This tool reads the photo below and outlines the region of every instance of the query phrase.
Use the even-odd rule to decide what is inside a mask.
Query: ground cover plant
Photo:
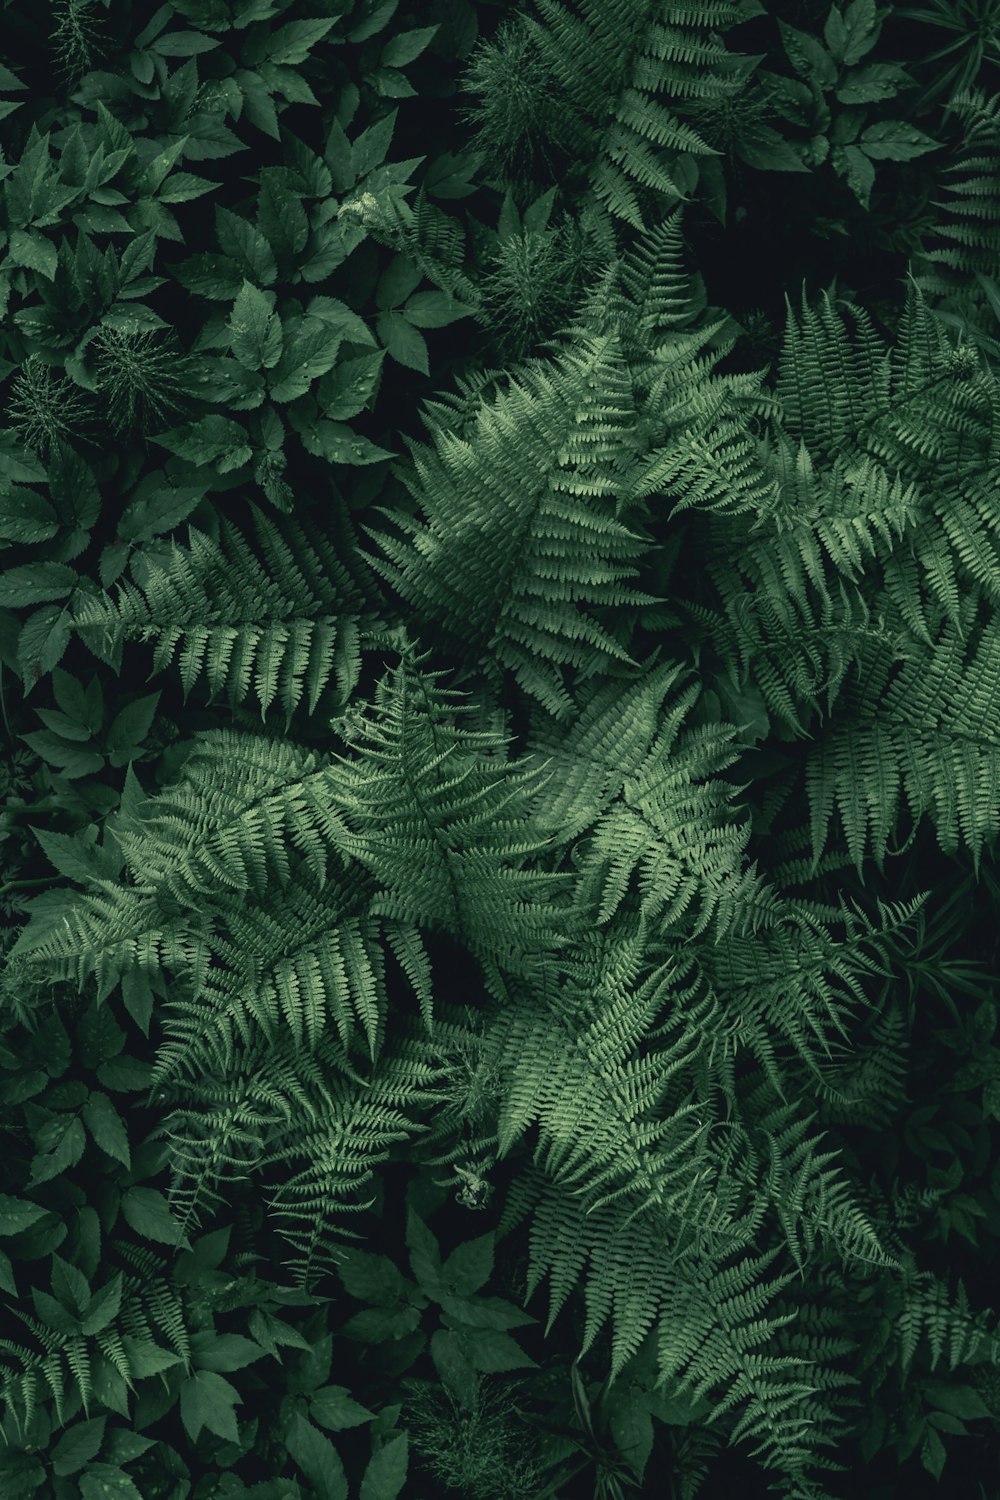
[[[1000,1448],[1000,1340],[994,1269],[1000,1241],[997,838],[1000,833],[1000,246],[998,9],[954,0],[900,7],[731,0],[165,0],[6,0],[0,12],[0,548],[0,901],[0,1492],[48,1500],[299,1500],[777,1495],[793,1500],[993,1495]]]

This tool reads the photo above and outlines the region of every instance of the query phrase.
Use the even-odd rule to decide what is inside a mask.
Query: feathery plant
[[[62,444],[93,441],[94,410],[91,398],[62,372],[58,372],[38,354],[30,354],[13,380],[5,412],[6,422],[22,443],[45,459]]]
[[[121,436],[137,427],[146,438],[172,414],[182,410],[189,401],[189,379],[186,373],[186,362],[173,332],[114,326],[101,326],[92,341],[97,386],[113,429]]]

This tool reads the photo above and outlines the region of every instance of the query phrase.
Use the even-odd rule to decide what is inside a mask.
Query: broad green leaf
[[[82,1316],[81,1328],[84,1334],[92,1335],[102,1331],[110,1325],[118,1315],[121,1302],[123,1282],[122,1272],[118,1272],[109,1282],[92,1296]]]
[[[161,694],[157,692],[141,698],[123,708],[116,716],[109,728],[106,739],[106,747],[112,766],[122,767],[136,757],[152,724]]]
[[[143,1500],[142,1494],[132,1479],[119,1468],[112,1464],[94,1464],[80,1479],[80,1500]]]
[[[313,1486],[317,1500],[347,1500],[349,1491],[346,1475],[339,1454],[329,1439],[309,1422],[300,1412],[296,1412],[289,1424],[287,1442],[288,1452]]]
[[[193,1364],[201,1369],[219,1372],[232,1372],[243,1368],[264,1356],[265,1351],[250,1339],[238,1334],[218,1334],[208,1329],[191,1335],[191,1355]]]
[[[243,1400],[236,1389],[219,1374],[206,1370],[199,1370],[185,1380],[180,1388],[180,1409],[182,1422],[193,1443],[204,1428],[229,1442],[239,1442],[239,1433],[234,1407]]]
[[[135,1186],[128,1189],[122,1198],[121,1207],[125,1220],[136,1233],[147,1239],[173,1246],[186,1243],[180,1239],[180,1227],[172,1214],[163,1192],[147,1187]]]
[[[191,201],[217,189],[218,183],[189,172],[177,172],[170,176],[158,194],[159,202],[174,203]]]
[[[990,1411],[979,1393],[973,1386],[958,1383],[952,1384],[942,1381],[930,1380],[923,1383],[923,1395],[936,1409],[961,1419],[972,1420],[990,1416]]]
[[[0,1194],[0,1235],[14,1235],[33,1225],[50,1211],[39,1205],[26,1200]]]
[[[833,88],[837,81],[838,69],[833,58],[817,37],[798,29],[779,19],[778,23],[785,51],[794,70],[807,82],[814,82],[823,90]]]
[[[852,66],[870,51],[878,39],[886,12],[879,13],[875,0],[853,0],[844,14],[845,40],[842,59],[845,65]]]
[[[224,255],[236,263],[245,278],[261,286],[269,286],[276,280],[277,272],[273,251],[261,231],[246,220],[224,208],[217,206],[215,214],[216,233]]]
[[[361,412],[371,399],[379,378],[384,358],[384,351],[380,349],[338,363],[318,384],[315,396],[325,416],[332,421],[343,422]]]
[[[320,319],[345,339],[352,342],[375,347],[375,339],[367,323],[345,303],[336,298],[328,296],[316,296],[311,298],[306,309],[306,315]]]
[[[50,281],[54,281],[58,267],[58,255],[55,245],[41,233],[15,228],[11,232],[8,247],[8,258],[14,263],[36,271]]]
[[[314,380],[334,366],[341,340],[340,335],[322,318],[306,316],[296,328],[286,334],[282,353],[269,378],[270,396],[277,402],[289,402],[304,394]]]
[[[832,156],[833,168],[845,178],[852,191],[862,206],[867,208],[870,194],[875,178],[875,169],[870,159],[855,145],[843,147],[835,147]]]
[[[380,67],[403,68],[411,62],[423,52],[439,29],[439,24],[396,34],[383,47],[380,57]]]
[[[294,21],[279,28],[267,40],[267,58],[270,63],[295,65],[305,61],[312,49],[327,33],[335,23],[336,17]]]
[[[445,1260],[441,1273],[441,1279],[447,1286],[450,1292],[460,1297],[470,1297],[488,1281],[493,1267],[495,1234],[491,1232],[460,1245]]]
[[[117,1111],[107,1095],[100,1092],[92,1092],[83,1107],[83,1119],[95,1143],[109,1155],[123,1163],[127,1169],[132,1165],[127,1132]]]
[[[51,1452],[51,1457],[54,1473],[60,1476],[67,1476],[76,1473],[98,1454],[103,1440],[107,1417],[101,1416],[78,1424],[63,1433]]]
[[[197,254],[172,268],[174,277],[187,290],[212,300],[231,301],[238,295],[244,270],[235,260],[225,255]]]
[[[354,182],[358,181],[384,162],[393,136],[398,110],[393,110],[389,115],[364,130],[353,143],[351,169]]]
[[[66,1118],[61,1122],[63,1127],[60,1138],[33,1159],[28,1186],[33,1187],[58,1177],[79,1161],[85,1149],[86,1137],[84,1127],[79,1118],[74,1115]]]
[[[429,362],[426,342],[421,334],[400,312],[387,311],[379,314],[376,323],[379,336],[390,354],[396,361],[425,375],[429,375]]]
[[[349,1294],[361,1301],[384,1307],[394,1306],[405,1294],[407,1283],[401,1272],[392,1260],[385,1255],[349,1248],[341,1252],[342,1258],[337,1268],[340,1278]]]
[[[383,449],[366,438],[354,432],[344,423],[320,420],[295,424],[303,445],[307,451],[332,463],[366,466],[394,456],[391,451]]]
[[[416,292],[408,298],[402,311],[407,320],[416,327],[442,327],[471,314],[473,309],[443,291]]]
[[[191,57],[216,49],[221,43],[221,39],[210,37],[198,32],[190,31],[176,31],[160,36],[150,44],[150,50],[166,57]]]
[[[219,414],[210,414],[196,422],[182,425],[152,439],[181,457],[197,464],[209,464],[221,459],[231,468],[249,460],[253,452],[247,441],[246,429],[236,422]]]
[[[938,148],[940,144],[908,122],[897,120],[885,120],[869,126],[863,131],[859,143],[860,149],[868,156],[874,159],[908,160]]]
[[[0,604],[13,607],[66,599],[80,581],[75,570],[64,563],[52,562],[35,562],[8,569],[0,574]]]
[[[163,1349],[151,1340],[124,1335],[122,1341],[128,1361],[129,1370],[133,1380],[143,1379],[173,1367],[183,1362],[177,1354]]]
[[[359,1500],[397,1500],[406,1480],[408,1464],[408,1438],[404,1431],[393,1435],[370,1459],[361,1484]]]
[[[875,63],[853,70],[835,91],[836,99],[847,104],[861,104],[881,101],[895,96],[903,85],[911,82],[903,67],[890,63]]]
[[[311,1398],[310,1411],[313,1420],[329,1430],[338,1431],[361,1425],[374,1419],[374,1413],[354,1400],[346,1387],[333,1385],[325,1387],[315,1392]]]
[[[267,240],[279,263],[284,260],[288,265],[302,252],[308,240],[309,226],[300,196],[279,181],[272,171],[264,170],[258,198],[258,227]]]
[[[280,320],[274,310],[275,294],[262,292],[245,279],[230,316],[231,344],[233,356],[248,369],[272,368],[278,362],[282,349],[282,329]]]
[[[349,32],[347,38],[350,43],[357,44],[363,42],[376,35],[389,23],[398,6],[399,0],[383,0],[382,4],[376,6],[372,13]]]
[[[30,691],[37,681],[59,663],[69,643],[71,632],[71,616],[68,610],[56,604],[47,604],[26,619],[20,634],[18,644],[18,663],[26,693]]]

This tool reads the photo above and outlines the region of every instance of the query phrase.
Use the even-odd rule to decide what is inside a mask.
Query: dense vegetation
[[[752,1497],[993,1500],[1000,1452],[998,881],[1000,810],[1000,6],[993,0],[917,0],[913,6],[665,0],[3,0],[0,40],[0,702],[4,728],[0,975],[0,1491],[7,1500],[324,1500]]]

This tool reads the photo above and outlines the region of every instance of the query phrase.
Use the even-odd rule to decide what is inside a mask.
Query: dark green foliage
[[[1000,1227],[1000,1050],[995,1043],[1000,783],[995,18],[990,6],[589,0],[350,0],[312,8],[302,0],[66,0],[47,8],[6,0],[0,87],[0,714],[2,718],[0,1123],[0,1493],[22,1497],[303,1500],[663,1494],[681,1500],[770,1488],[788,1500],[891,1499],[996,1471],[1000,1356],[993,1266]],[[930,36],[945,67],[931,90],[916,38]]]

